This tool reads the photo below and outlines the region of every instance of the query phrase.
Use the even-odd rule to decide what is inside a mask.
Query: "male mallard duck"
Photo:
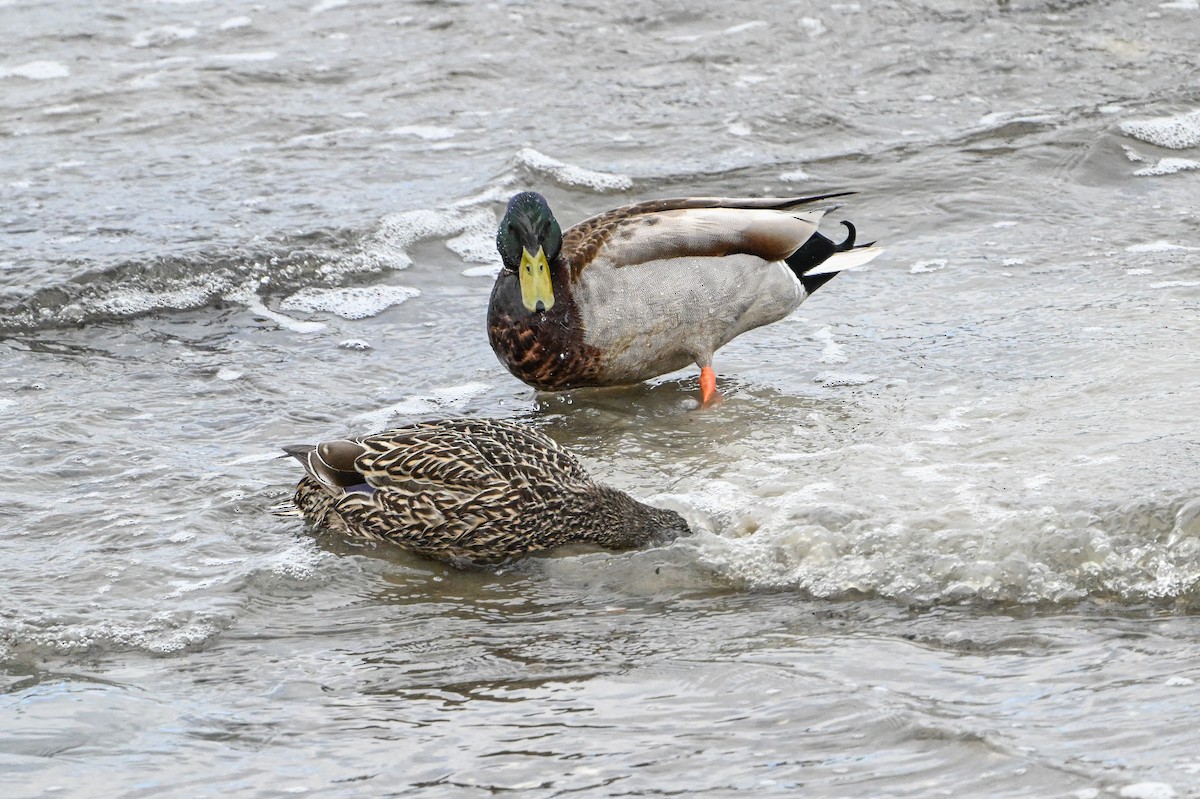
[[[389,541],[422,555],[456,565],[491,564],[570,543],[590,543],[612,549],[628,549],[690,532],[682,517],[672,511],[650,507],[613,488],[595,483],[572,454],[542,433],[514,422],[484,419],[451,419],[418,423],[368,437],[284,448],[304,465],[307,474],[300,480],[292,502],[309,522],[360,538]]]
[[[503,265],[491,295],[487,322],[492,349],[512,374],[537,389],[548,391],[636,383],[696,363],[701,369],[702,402],[707,405],[716,398],[716,378],[712,366],[713,353],[741,333],[783,318],[839,271],[872,260],[881,250],[870,245],[854,246],[855,228],[847,221],[848,238],[838,245],[815,231],[821,217],[835,206],[814,204],[846,193],[796,198],[731,199],[697,198],[655,200],[618,208],[583,221],[563,233],[542,195],[525,191],[510,199],[496,239]]]

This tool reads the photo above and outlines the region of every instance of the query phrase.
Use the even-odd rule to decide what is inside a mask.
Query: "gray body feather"
[[[742,254],[720,257],[692,257],[685,263],[652,261],[620,268],[603,268],[596,263],[582,274],[577,290],[586,343],[603,351],[605,373],[616,382],[639,382],[695,363],[701,367],[710,364],[715,351],[742,333],[783,318],[796,309],[808,295],[789,267],[784,262],[767,262],[757,256]]]
[[[731,207],[665,210],[627,223],[603,245],[580,275],[575,291],[586,343],[604,353],[604,372],[615,382],[637,382],[693,364],[710,365],[714,351],[744,332],[783,319],[809,296],[789,266],[781,260],[793,254],[814,232],[827,207],[802,211]]]

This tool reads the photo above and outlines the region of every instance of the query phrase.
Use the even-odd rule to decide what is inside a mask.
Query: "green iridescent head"
[[[562,242],[562,231],[544,198],[536,192],[522,192],[511,197],[497,234],[497,248],[501,256],[505,269],[517,273],[520,282],[522,303],[530,313],[551,309],[555,302],[550,266],[558,256]]]

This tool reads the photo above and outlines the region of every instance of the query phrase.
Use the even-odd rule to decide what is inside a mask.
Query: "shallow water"
[[[0,427],[9,443],[0,506],[0,786],[5,796],[237,796],[730,795],[746,791],[813,796],[1199,796],[1200,622],[1200,320],[1200,11],[1194,2],[634,3],[303,2],[256,5],[216,2],[0,3]],[[565,224],[624,202],[653,196],[799,194],[855,188],[839,213],[888,250],[866,270],[839,276],[789,319],[736,340],[716,357],[725,403],[696,413],[694,369],[629,389],[537,396],[499,368],[483,334],[496,220],[510,192],[542,190]],[[519,417],[575,449],[600,478],[686,515],[698,534],[661,549],[537,558],[496,571],[455,572],[394,550],[344,543],[267,513],[298,477],[278,446],[452,414]]]

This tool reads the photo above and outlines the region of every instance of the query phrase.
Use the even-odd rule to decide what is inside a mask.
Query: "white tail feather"
[[[805,277],[841,272],[863,266],[885,251],[882,247],[868,246],[835,253],[818,266],[804,272]]]
[[[289,499],[289,501],[276,504],[269,507],[269,512],[276,516],[297,517],[303,517],[304,514]]]

